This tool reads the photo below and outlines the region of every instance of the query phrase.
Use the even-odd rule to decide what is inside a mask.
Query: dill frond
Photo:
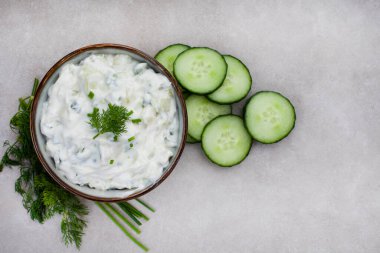
[[[120,106],[112,104],[108,104],[107,110],[102,110],[102,113],[96,106],[93,110],[93,112],[88,114],[88,116],[90,119],[89,124],[99,132],[92,138],[95,139],[100,135],[106,133],[110,133],[114,134],[114,141],[117,141],[119,136],[123,133],[127,132],[126,126],[126,122],[130,119],[130,116],[134,113],[123,106]]]

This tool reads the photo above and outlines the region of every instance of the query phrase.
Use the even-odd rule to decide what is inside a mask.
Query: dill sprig
[[[92,138],[95,139],[100,135],[108,132],[114,134],[114,141],[117,141],[119,136],[127,131],[126,127],[126,123],[130,118],[130,116],[134,113],[123,106],[120,106],[112,104],[108,104],[107,110],[103,110],[100,112],[99,108],[95,107],[92,113],[89,113],[88,116],[90,119],[89,124],[99,132]]]
[[[19,107],[17,113],[10,119],[10,127],[17,136],[16,140],[12,145],[8,140],[4,144],[7,148],[0,162],[0,171],[6,166],[18,166],[20,170],[20,175],[15,184],[15,189],[22,197],[23,205],[30,215],[31,219],[42,223],[56,214],[62,215],[61,226],[62,237],[65,244],[74,244],[79,249],[86,222],[83,217],[88,213],[87,207],[81,203],[79,199],[59,186],[47,175],[38,159],[33,147],[30,134],[30,110],[39,81],[35,79],[31,97],[19,98]]]

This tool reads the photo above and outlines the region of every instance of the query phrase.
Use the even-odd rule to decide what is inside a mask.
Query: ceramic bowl
[[[106,202],[126,201],[140,196],[152,190],[164,181],[168,177],[175,167],[182,153],[186,141],[187,125],[187,117],[185,105],[180,89],[176,81],[169,72],[158,62],[152,57],[137,49],[128,46],[115,44],[97,44],[84,47],[74,51],[61,59],[48,71],[42,80],[38,88],[33,102],[31,114],[31,133],[33,144],[37,154],[38,158],[49,175],[60,185],[68,191],[74,194],[87,199]],[[164,170],[160,178],[152,184],[143,189],[135,190],[108,190],[104,191],[91,188],[87,186],[82,186],[71,183],[55,166],[53,159],[47,154],[45,146],[46,140],[41,131],[40,126],[43,103],[48,99],[48,90],[55,82],[58,78],[63,66],[70,63],[78,63],[91,54],[126,54],[140,62],[145,62],[155,71],[162,74],[168,78],[172,85],[176,94],[175,98],[178,112],[179,112],[179,134],[180,138],[178,147],[168,166]]]

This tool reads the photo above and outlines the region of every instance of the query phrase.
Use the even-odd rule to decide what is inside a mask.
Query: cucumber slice
[[[192,143],[197,143],[198,141],[193,138],[188,134],[186,140],[187,143],[194,144]]]
[[[238,59],[234,57],[229,55],[225,55],[224,58],[227,62],[228,68],[226,77],[222,85],[216,90],[207,96],[209,99],[218,103],[224,104],[228,104],[237,102],[241,100],[246,97],[249,92],[251,88],[252,81],[250,73],[247,67]]]
[[[186,104],[188,116],[188,133],[191,137],[197,141],[200,141],[203,130],[206,124],[211,120],[220,115],[230,114],[232,109],[230,105],[221,105],[213,102],[207,99],[206,97],[197,95],[190,95],[186,100]]]
[[[202,135],[202,148],[207,157],[214,163],[224,167],[229,167],[238,164],[243,161],[250,151],[252,144],[252,139],[245,126],[243,121],[239,116],[233,115],[224,115],[216,118],[207,124]]]
[[[179,54],[186,50],[190,48],[189,46],[182,44],[174,44],[167,47],[166,47],[158,52],[154,58],[159,62],[173,75],[173,64]]]
[[[212,92],[218,88],[224,81],[227,71],[228,66],[222,55],[221,55],[215,50],[208,48],[191,48],[178,55],[178,56],[174,63],[174,74],[178,82],[186,89],[197,94],[207,94]]]
[[[296,117],[295,109],[289,100],[279,93],[271,91],[261,91],[252,96],[245,107],[245,123],[249,132],[254,139],[262,143],[268,144],[277,142],[283,139],[291,132],[295,125]]]

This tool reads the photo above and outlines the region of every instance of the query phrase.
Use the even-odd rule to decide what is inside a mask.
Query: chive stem
[[[121,229],[127,237],[128,237],[137,245],[142,249],[145,251],[146,251],[150,250],[144,245],[128,232],[122,224],[106,209],[104,205],[98,202],[95,202],[96,205],[110,218],[113,223]]]
[[[141,225],[143,224],[137,219],[133,213],[127,206],[123,205],[125,203],[117,203],[118,206],[133,220],[136,224]]]
[[[141,218],[142,218],[147,221],[149,220],[149,217],[148,217],[142,212],[135,207],[131,204],[127,202],[125,204],[129,206],[131,211],[133,211],[135,215],[136,215]]]
[[[147,204],[147,203],[142,200],[141,200],[137,198],[136,197],[136,201],[140,203],[142,205],[148,209],[152,212],[155,212],[155,209]]]
[[[36,92],[39,82],[40,81],[36,78],[35,78],[33,87],[32,92],[32,96],[34,96]]]
[[[139,234],[142,232],[135,226],[125,217],[115,208],[110,204],[109,203],[105,203],[106,206],[110,209],[122,220],[134,231],[138,234]]]
[[[125,202],[126,203],[122,203],[122,204],[128,211],[129,212],[134,216],[137,218],[141,218],[141,212],[140,212],[132,207],[129,203]]]

